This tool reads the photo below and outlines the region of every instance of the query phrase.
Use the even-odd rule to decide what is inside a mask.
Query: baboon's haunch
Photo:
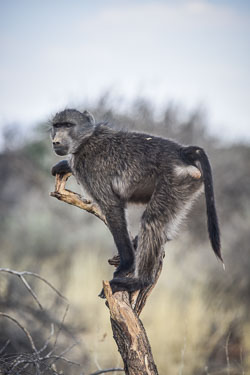
[[[120,264],[115,273],[111,285],[113,292],[120,290],[134,291],[151,284],[154,280],[162,245],[176,234],[181,222],[204,187],[206,200],[208,231],[212,247],[217,257],[221,259],[219,226],[215,206],[211,168],[207,156],[202,148],[194,146],[183,146],[170,140],[142,133],[119,131],[113,130],[103,123],[96,124],[92,115],[86,111],[82,113],[72,109],[68,109],[54,115],[51,133],[54,151],[59,155],[70,155],[69,161],[63,161],[52,167],[52,174],[72,172],[78,182],[82,185],[98,204],[106,218],[110,230],[112,234],[120,256]],[[126,205],[131,202],[147,204],[142,218],[135,251],[130,239],[128,232],[125,214]],[[132,273],[133,277],[123,277],[128,273]]]

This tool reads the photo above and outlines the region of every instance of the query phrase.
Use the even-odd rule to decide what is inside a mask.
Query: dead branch
[[[29,330],[15,317],[3,312],[0,312],[0,317],[11,321],[23,331],[30,345],[30,350],[27,352],[8,354],[6,349],[12,341],[8,340],[0,350],[0,374],[12,374],[16,373],[20,374],[26,374],[35,368],[35,375],[51,374],[55,375],[60,373],[56,371],[55,362],[64,362],[70,365],[75,365],[80,366],[80,364],[72,361],[64,356],[71,351],[77,344],[75,341],[72,345],[68,345],[65,349],[58,353],[57,343],[69,309],[69,305],[66,298],[49,282],[44,278],[37,274],[26,271],[21,272],[7,268],[0,268],[0,272],[11,274],[18,277],[41,310],[44,312],[42,305],[33,289],[32,288],[25,278],[25,276],[32,276],[40,280],[50,287],[66,304],[66,307],[61,321],[57,330],[55,332],[54,324],[51,324],[50,333],[48,337],[39,349],[34,340]]]
[[[106,373],[121,371],[125,372],[124,371],[124,369],[120,368],[111,368],[107,369],[99,370],[95,372],[90,374],[91,375],[98,375]]]
[[[71,173],[67,173],[69,174],[61,175],[56,175],[56,180],[55,191],[50,194],[52,197],[56,197],[56,198],[69,204],[80,208],[92,214],[93,214],[100,219],[106,224],[106,219],[104,215],[102,213],[98,205],[88,200],[83,198],[80,194],[76,193],[73,192],[67,189],[65,189],[65,185],[68,179],[71,175]]]
[[[13,321],[25,334],[29,341],[32,348],[34,352],[38,355],[38,352],[31,335],[27,329],[21,325],[21,323],[14,318],[7,314],[0,312],[0,316],[1,316]]]
[[[65,354],[71,351],[76,344],[76,343],[68,347],[59,354],[53,354],[56,348],[57,336],[54,344],[52,349],[47,353],[44,352],[48,349],[49,342],[52,337],[54,333],[54,328],[52,328],[51,333],[49,337],[46,341],[42,348],[38,350],[35,344],[31,334],[28,329],[21,324],[17,319],[13,317],[8,314],[0,312],[0,317],[6,318],[14,323],[23,331],[26,336],[31,347],[31,352],[13,354],[9,355],[5,354],[4,352],[10,341],[9,339],[1,350],[0,367],[0,374],[2,370],[4,374],[15,374],[13,373],[24,374],[29,373],[26,369],[30,368],[35,367],[36,371],[35,374],[39,375],[51,373],[52,374],[58,374],[55,367],[55,363],[59,361],[67,362],[67,364],[80,366],[80,364],[65,358]]]
[[[58,296],[66,301],[67,301],[66,297],[65,297],[49,282],[46,279],[39,275],[35,273],[27,271],[22,271],[22,272],[14,270],[7,268],[0,268],[0,272],[5,272],[19,277],[26,288],[32,296],[38,305],[41,310],[43,310],[43,308],[36,294],[27,281],[24,276],[29,275],[39,279],[49,286]]]
[[[139,316],[146,303],[147,299],[152,291],[159,278],[162,268],[162,261],[164,254],[163,249],[161,260],[157,273],[157,276],[154,284],[148,287],[130,294],[125,291],[113,294],[108,281],[103,282],[103,287],[110,313],[111,324],[113,332],[114,338],[116,342],[124,363],[124,370],[127,375],[137,375],[142,374],[153,375],[157,375],[158,373],[152,354],[151,348],[144,328]],[[66,183],[71,174],[56,175],[55,191],[49,195],[70,204],[76,206],[93,214],[107,224],[105,216],[102,213],[98,205],[65,188]],[[116,267],[119,263],[119,257],[116,256],[108,262]],[[101,371],[94,374],[102,373]]]
[[[7,340],[3,347],[2,347],[0,351],[0,356],[3,352],[4,354],[4,352],[9,344],[10,342],[10,340]]]

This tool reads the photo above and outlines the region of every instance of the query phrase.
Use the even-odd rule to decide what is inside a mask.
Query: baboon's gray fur
[[[140,133],[111,130],[107,125],[102,123],[95,125],[93,117],[88,111],[82,112],[69,109],[59,113],[54,117],[51,135],[55,152],[60,155],[70,154],[69,162],[63,161],[53,167],[52,174],[67,172],[71,170],[75,177],[99,205],[105,216],[120,256],[120,264],[111,283],[113,291],[122,290],[132,291],[151,284],[154,280],[161,249],[166,240],[172,239],[193,203],[205,186],[209,236],[215,253],[221,260],[219,229],[214,200],[212,177],[209,161],[203,149],[193,146],[185,147],[171,140]],[[128,202],[147,204],[142,216],[136,252],[132,244],[128,233],[124,210]],[[133,272],[134,277],[124,277],[128,272]]]

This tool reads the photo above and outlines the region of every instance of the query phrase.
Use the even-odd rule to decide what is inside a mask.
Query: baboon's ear
[[[86,109],[83,113],[83,114],[86,118],[88,122],[94,125],[95,124],[95,120],[94,116],[88,111]]]

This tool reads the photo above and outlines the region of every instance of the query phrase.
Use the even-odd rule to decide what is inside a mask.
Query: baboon
[[[86,111],[82,113],[74,109],[67,109],[56,114],[52,122],[51,136],[55,153],[59,155],[70,155],[68,161],[61,161],[52,168],[52,174],[72,172],[77,180],[100,207],[106,218],[108,226],[113,236],[120,258],[120,264],[114,273],[114,277],[110,282],[113,292],[121,290],[134,291],[140,289],[153,283],[160,259],[161,248],[167,240],[171,240],[176,234],[181,222],[185,217],[195,199],[205,190],[208,231],[212,247],[216,256],[222,261],[219,228],[215,205],[211,167],[207,156],[202,148],[194,146],[183,146],[171,140],[136,132],[117,131],[110,128],[107,123],[96,124],[92,115]],[[128,233],[125,215],[125,208],[128,203],[141,203],[147,205],[142,215],[135,250]],[[124,277],[129,273],[132,277]]]

